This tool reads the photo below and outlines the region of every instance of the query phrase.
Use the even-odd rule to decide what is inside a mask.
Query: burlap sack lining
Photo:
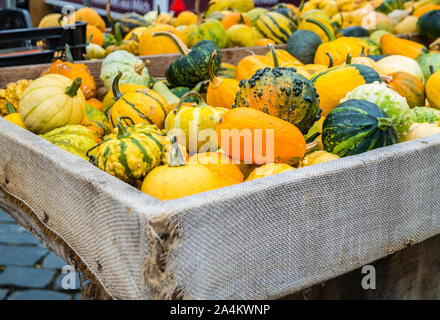
[[[64,239],[53,230],[48,227],[38,216],[32,208],[24,202],[25,201],[8,192],[3,185],[0,185],[0,192],[14,205],[27,214],[28,218],[32,220],[37,225],[40,230],[36,230],[30,223],[27,225],[23,225],[23,227],[39,239],[47,246],[48,239],[56,243],[64,249],[64,259],[79,272],[81,294],[83,299],[91,299],[108,300],[112,298],[99,280],[87,266],[79,255],[68,244]]]

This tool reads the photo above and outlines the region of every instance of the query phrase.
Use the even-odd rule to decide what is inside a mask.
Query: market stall
[[[431,299],[440,297],[439,243],[440,219],[437,160],[440,155],[440,104],[438,98],[440,56],[436,39],[440,34],[435,18],[440,8],[429,2],[363,2],[315,0],[297,7],[284,3],[268,9],[253,9],[252,1],[232,1],[224,8],[214,3],[198,15],[188,10],[175,17],[168,13],[150,12],[143,15],[112,16],[110,5],[106,9],[111,31],[95,16],[77,14],[102,33],[102,39],[88,29],[86,56],[90,61],[68,61],[70,46],[60,49],[59,60],[46,64],[1,68],[0,77],[0,102],[7,110],[0,119],[0,206],[89,279],[83,294],[97,298],[142,299],[412,298]],[[375,291],[362,288],[363,265],[374,265],[378,279]],[[272,132],[271,141],[266,134],[257,148],[257,131]],[[198,136],[202,130],[218,135],[212,140]],[[250,147],[240,130],[250,130]],[[68,16],[42,26],[52,28]],[[229,141],[238,141],[236,154]],[[196,126],[195,144],[190,125]],[[221,130],[232,130],[225,139]],[[377,19],[372,29],[370,22],[372,15]]]

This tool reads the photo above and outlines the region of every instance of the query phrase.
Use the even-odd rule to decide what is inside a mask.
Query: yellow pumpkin
[[[325,151],[315,151],[305,156],[300,165],[302,167],[304,167],[321,163],[341,158],[339,156]]]
[[[143,34],[139,43],[139,55],[153,55],[173,53],[179,53],[179,50],[173,42],[173,41],[167,38],[163,37],[154,37],[153,33],[161,31],[167,31],[171,32],[185,42],[185,37],[176,29],[173,26],[165,24],[156,24],[156,25],[149,27],[147,31]]]
[[[198,17],[196,14],[190,11],[182,11],[177,17],[173,24],[174,27],[182,26],[186,26],[191,25],[197,23]]]
[[[283,163],[269,163],[254,169],[246,180],[247,181],[249,181],[257,179],[287,171],[294,170],[295,168],[287,164]]]
[[[29,87],[24,91],[20,101],[19,108],[20,115],[26,127],[31,131],[38,134],[42,134],[62,126],[69,125],[77,125],[81,123],[85,115],[85,110],[86,102],[82,90],[78,90],[81,85],[81,77],[73,81],[63,75],[55,74],[48,74],[33,81]]]
[[[148,32],[149,28],[147,27],[136,27],[127,34],[124,38],[124,40],[128,41],[129,40],[134,40],[139,42],[142,37],[144,33]],[[134,37],[136,38],[133,38]]]
[[[171,200],[223,187],[228,185],[228,180],[221,178],[208,166],[198,163],[189,163],[187,164],[177,145],[176,137],[174,135],[172,149],[170,153],[170,159],[168,164],[154,168],[145,178],[141,187],[141,191],[151,196],[160,200]]]
[[[226,30],[228,41],[227,46],[232,48],[233,47],[250,47],[257,46],[258,40],[258,36],[256,32],[250,27],[243,24],[238,24],[232,26]]]
[[[7,105],[7,110],[9,114],[4,117],[4,119],[17,125],[25,129],[27,129],[22,120],[19,113],[17,113],[14,107],[11,103],[8,102]]]
[[[116,101],[113,105],[110,112],[109,119],[114,129],[117,124],[117,119],[121,117],[127,117],[131,118],[134,124],[145,123],[152,125],[153,124],[162,129],[164,125],[164,121],[167,114],[166,109],[168,105],[167,101],[158,93],[148,88],[135,90],[137,91],[122,94],[119,90],[119,80],[122,75],[120,71],[113,82],[113,95]]]
[[[279,66],[284,67],[294,67],[303,66],[303,63],[293,56],[288,52],[286,50],[280,49],[276,49],[275,52],[278,60]],[[272,55],[270,49],[266,55],[272,58]]]
[[[405,34],[416,33],[417,31],[417,27],[418,17],[414,16],[415,15],[411,15],[406,17],[398,23],[395,27],[395,33],[398,34]]]
[[[432,74],[428,79],[426,83],[426,87],[425,89],[427,98],[431,107],[438,109],[440,109],[440,70]]]
[[[119,87],[120,92],[123,94],[130,92],[134,92],[137,90],[149,89],[146,87],[141,85],[135,84],[120,84]],[[106,113],[113,105],[115,101],[113,94],[113,90],[109,90],[105,96],[103,100],[103,102],[102,111]]]
[[[301,22],[298,27],[298,30],[308,30],[314,32],[321,38],[322,42],[328,42],[329,38],[327,34],[323,29],[316,25],[312,23],[307,21],[307,19]],[[333,28],[329,21],[327,21],[321,18],[317,18],[313,20],[315,20],[319,21],[324,25],[325,25],[328,30],[334,34]]]

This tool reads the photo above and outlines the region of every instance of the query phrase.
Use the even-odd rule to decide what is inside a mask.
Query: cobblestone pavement
[[[64,277],[68,276],[64,282],[68,284],[73,277],[67,269],[63,275],[62,268],[68,264],[54,254],[50,249],[44,248],[43,244],[26,230],[20,226],[2,210],[0,208],[0,300],[72,300],[81,299],[79,289],[71,290],[63,290],[62,283]],[[77,288],[79,288],[79,279],[75,273],[75,283]]]

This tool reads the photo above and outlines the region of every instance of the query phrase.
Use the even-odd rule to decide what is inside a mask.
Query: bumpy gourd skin
[[[296,68],[276,67],[272,69],[268,68],[258,70],[249,80],[242,80],[240,83],[240,88],[236,96],[235,103],[235,107],[249,107],[254,108],[287,121],[298,127],[303,134],[306,134],[314,122],[320,118],[320,113],[318,95],[311,81],[296,72]]]
[[[160,164],[164,156],[164,149],[162,141],[163,137],[160,135],[160,131],[155,132],[155,127],[148,128],[142,124],[128,129],[124,128],[123,133],[119,133],[120,127],[107,137],[98,148],[95,164],[101,169],[128,183],[136,183],[136,181],[142,179],[154,168]]]

